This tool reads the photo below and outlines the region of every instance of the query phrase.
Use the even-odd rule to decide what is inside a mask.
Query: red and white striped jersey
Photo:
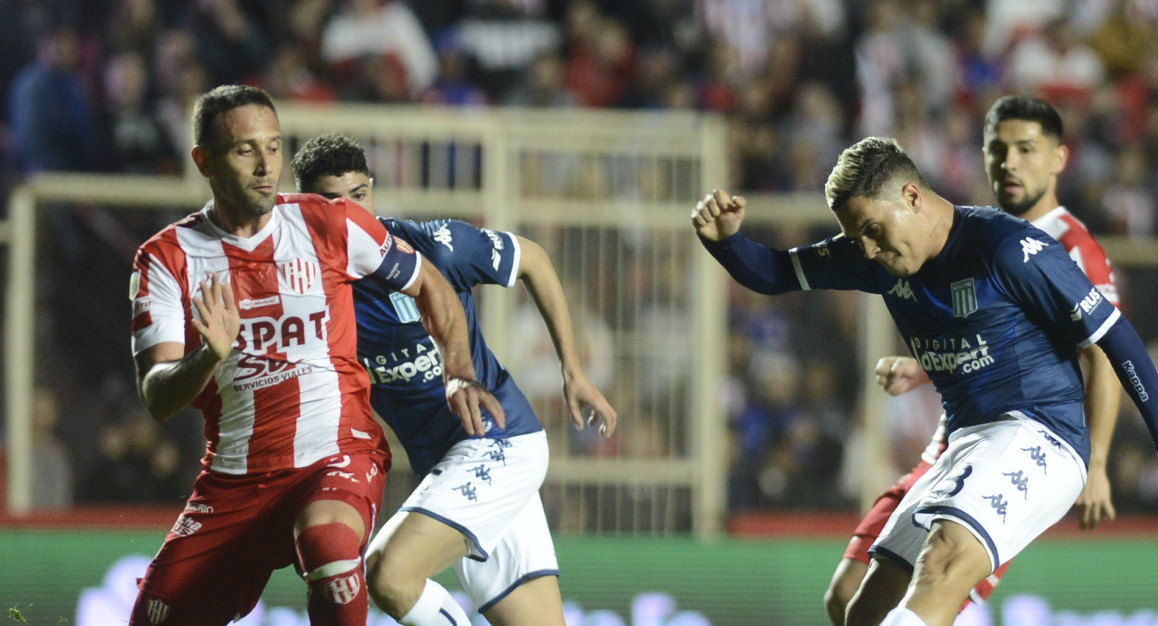
[[[1108,301],[1118,307],[1119,299],[1116,289],[1112,268],[1104,250],[1089,232],[1085,225],[1064,208],[1060,206],[1032,222],[1034,226],[1042,230],[1061,243],[1069,255],[1077,264]]]
[[[407,244],[393,237],[377,219],[354,204],[307,194],[280,194],[267,225],[252,237],[242,238],[221,230],[208,217],[212,201],[199,212],[165,228],[138,248],[129,294],[133,302],[132,347],[134,355],[163,342],[184,343],[186,355],[199,347],[203,341],[190,320],[197,314],[191,299],[214,272],[229,283],[241,315],[241,329],[231,353],[192,404],[203,412],[208,449],[202,465],[214,471],[238,475],[307,466],[328,456],[354,450],[388,448],[380,425],[373,419],[368,400],[368,376],[356,357],[356,330],[351,283],[375,271],[394,289],[406,289],[418,275],[422,257]]]

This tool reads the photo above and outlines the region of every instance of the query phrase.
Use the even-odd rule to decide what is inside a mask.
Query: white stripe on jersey
[[[788,251],[792,262],[794,270],[800,284],[802,291],[808,291],[811,289],[806,277],[802,266],[799,259],[799,248],[793,248]]]
[[[148,266],[149,295],[136,298],[133,302],[133,317],[147,309],[153,320],[151,324],[131,334],[131,349],[134,357],[144,350],[159,344],[167,342],[184,343],[185,339],[184,316],[181,288],[176,279],[166,266],[157,258],[150,254]]]

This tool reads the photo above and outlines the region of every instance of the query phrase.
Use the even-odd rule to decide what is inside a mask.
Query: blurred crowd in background
[[[732,179],[719,185],[749,193],[819,191],[840,150],[865,134],[896,136],[942,196],[965,205],[991,201],[981,159],[981,119],[996,96],[1013,92],[1041,95],[1062,112],[1071,156],[1058,196],[1096,234],[1149,238],[1155,235],[1158,150],[1158,0],[0,0],[0,193],[31,172],[67,170],[177,175],[188,166],[190,100],[215,85],[240,82],[262,86],[280,101],[319,103],[395,103],[473,107],[513,106],[696,110],[727,116]],[[733,437],[729,508],[855,508],[857,371],[854,308],[842,293],[768,299],[737,288],[732,291],[728,383],[723,393]],[[85,382],[53,386],[61,396],[37,394],[37,431],[44,458],[75,478],[44,504],[65,507],[71,502],[180,501],[201,456],[200,419],[186,415],[157,426],[133,402],[131,371],[95,365],[125,351],[127,320],[97,318],[80,327],[48,319],[37,336],[54,347],[38,369]],[[1117,500],[1125,510],[1158,510],[1158,466],[1137,417],[1123,416],[1113,472]],[[127,277],[103,270],[63,230],[56,242],[59,272],[48,272],[40,289],[80,317],[88,313],[77,293],[94,284],[124,285]],[[893,439],[896,470],[911,467],[932,431],[938,401],[928,393],[894,402]],[[1153,272],[1119,275],[1127,306],[1135,284],[1155,281]],[[1143,336],[1153,339],[1158,329],[1129,309]],[[139,241],[105,232],[129,256]],[[112,422],[86,419],[86,412],[122,415]],[[100,216],[89,216],[87,227],[100,231]]]

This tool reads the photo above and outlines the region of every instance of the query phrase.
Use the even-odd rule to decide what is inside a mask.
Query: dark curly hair
[[[352,138],[339,134],[327,134],[312,138],[303,144],[294,156],[291,165],[297,190],[303,192],[312,191],[320,178],[326,176],[339,176],[351,172],[357,172],[369,176],[369,172],[364,149]]]

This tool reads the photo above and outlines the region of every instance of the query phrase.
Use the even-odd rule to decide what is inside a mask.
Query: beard
[[[1011,198],[998,195],[998,200],[1000,208],[1006,212],[1014,216],[1020,217],[1029,211],[1046,194],[1044,189],[1034,195],[1026,194],[1020,201],[1016,201]]]

